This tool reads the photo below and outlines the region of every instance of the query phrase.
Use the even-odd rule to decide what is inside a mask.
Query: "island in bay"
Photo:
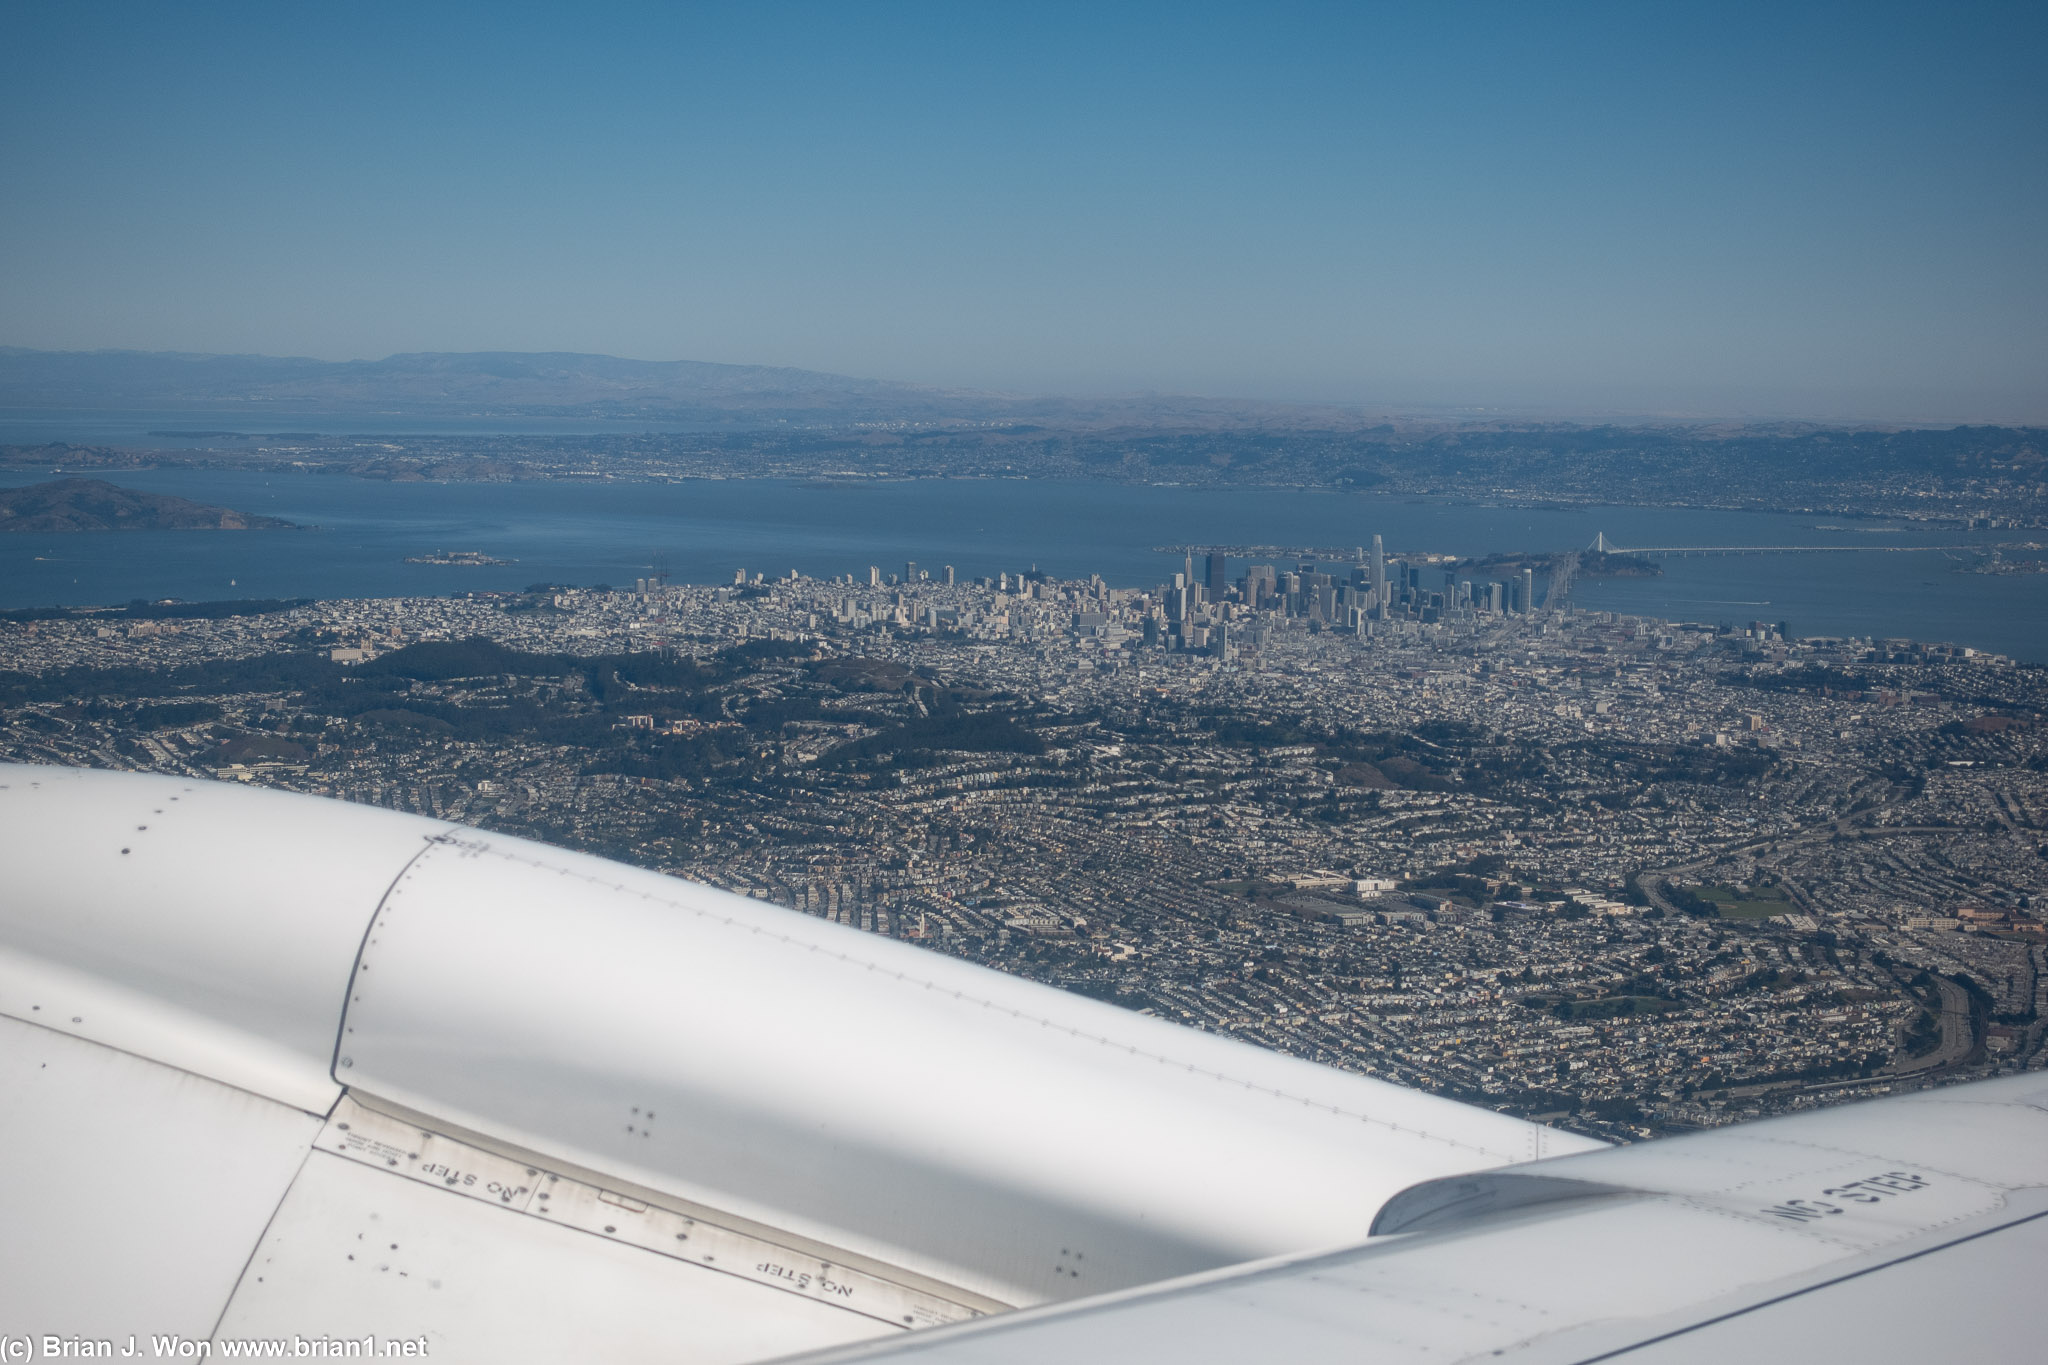
[[[448,551],[438,550],[427,554],[408,556],[404,562],[411,564],[425,564],[486,567],[516,564],[516,559],[495,557],[481,551],[469,550]]]

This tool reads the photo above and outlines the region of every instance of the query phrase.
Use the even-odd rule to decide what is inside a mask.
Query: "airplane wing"
[[[0,1340],[177,1354],[183,1345],[312,1342],[452,1360],[575,1358],[747,1361],[817,1350],[982,1360],[1266,1357],[1584,1360],[1625,1349],[1671,1350],[1760,1321],[1807,1324],[1816,1310],[1907,1276],[1953,1328],[2023,1342],[1995,1312],[1958,1313],[1940,1294],[1996,1256],[2037,1254],[2048,1166],[2048,1079],[2024,1077],[1619,1149],[1134,1013],[760,902],[546,846],[386,811],[225,783],[1,765],[0,1153],[13,1175],[0,1199]]]
[[[1405,1190],[1381,1211],[1370,1242],[1327,1254],[1287,1257],[809,1359],[937,1365],[1092,1365],[1136,1360],[1237,1361],[1512,1362],[1534,1365],[1720,1365],[1732,1361],[1879,1362],[1943,1359],[2020,1364],[2048,1358],[2048,1316],[2033,1294],[2048,1257],[2048,1077],[2032,1073],[1436,1181]]]
[[[429,1338],[441,1359],[519,1359],[566,1352],[692,1360],[749,1360],[1146,1283],[1277,1253],[1356,1241],[1388,1198],[1416,1181],[1596,1147],[1590,1141],[1175,1025],[770,905],[574,853],[387,811],[224,784],[78,770],[0,767],[0,845],[9,885],[0,913],[0,1157],[37,1177],[10,1190],[0,1270],[0,1321],[62,1336]]]

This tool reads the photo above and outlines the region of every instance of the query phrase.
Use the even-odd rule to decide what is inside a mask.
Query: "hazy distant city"
[[[2043,1064],[2048,844],[2048,674],[1992,653],[1892,639],[1787,637],[1775,622],[1679,623],[1573,608],[1570,571],[1630,572],[1626,556],[1476,565],[1367,547],[1262,562],[1191,550],[1172,581],[1141,590],[1020,570],[968,581],[943,564],[856,565],[834,579],[736,570],[726,585],[556,586],[448,597],[11,613],[0,629],[0,758],[221,777],[343,797],[538,837],[674,872],[1190,1024],[1609,1137],[1625,1138]]]
[[[484,430],[431,435],[208,430],[165,413],[162,428],[102,441],[24,439],[34,423],[0,424],[17,438],[0,444],[0,471],[47,469],[106,477],[137,469],[228,469],[410,481],[1002,478],[1056,479],[1201,487],[1291,487],[1499,499],[1524,503],[1770,510],[2039,531],[2048,525],[2048,433],[2037,427],[1839,428],[1803,423],[1752,424],[1639,420],[1619,425],[1408,418],[1376,422],[1367,414],[1304,409],[1279,422],[1262,410],[1220,404],[1199,414],[1144,408],[1113,421],[1050,424],[1012,418],[855,420],[838,411],[773,419],[729,409],[693,410],[711,429],[590,434],[598,419],[581,407],[542,412],[585,430],[550,435],[542,418],[516,413],[474,423]],[[327,430],[349,431],[350,414],[329,414]],[[6,398],[7,355],[0,350],[0,398]],[[280,414],[236,413],[245,423]]]

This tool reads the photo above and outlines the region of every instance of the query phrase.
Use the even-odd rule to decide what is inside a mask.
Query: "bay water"
[[[1616,546],[1835,546],[1849,552],[1663,558],[1660,578],[1581,579],[1571,593],[1578,606],[1698,622],[1786,621],[1796,633],[1945,640],[2048,664],[2048,574],[1993,576],[1955,571],[1970,555],[1946,548],[2011,536],[1913,524],[1792,514],[1640,507],[1530,507],[1322,490],[1194,488],[1070,481],[953,479],[842,482],[768,479],[645,481],[389,482],[286,472],[168,469],[109,472],[119,485],[282,518],[308,529],[258,532],[140,532],[0,535],[0,607],[121,603],[136,598],[362,597],[509,590],[536,583],[627,585],[660,569],[679,582],[731,582],[735,570],[825,576],[953,567],[964,578],[1038,568],[1063,578],[1099,573],[1114,587],[1166,582],[1182,563],[1156,547],[1195,544],[1357,547],[1381,533],[1389,549],[1471,555],[1585,548],[1602,532]],[[515,563],[481,567],[406,563],[432,551],[475,551]],[[37,483],[53,473],[16,468],[0,484]]]

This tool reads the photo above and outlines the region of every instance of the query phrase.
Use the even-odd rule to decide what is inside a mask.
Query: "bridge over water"
[[[1796,553],[1863,553],[1878,552],[1901,553],[1981,553],[1994,548],[2014,548],[1985,545],[1887,545],[1865,544],[1798,545],[1648,546],[1620,546],[1608,540],[1602,531],[1588,548],[1595,553],[1644,556],[1657,555],[1679,556]]]

